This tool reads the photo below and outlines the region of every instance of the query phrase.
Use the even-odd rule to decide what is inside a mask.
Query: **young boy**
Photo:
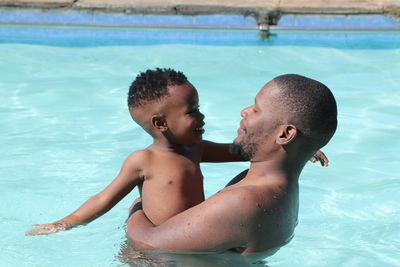
[[[201,162],[219,162],[238,161],[242,160],[240,156],[229,151],[229,144],[219,144],[202,140],[204,121],[204,116],[199,110],[199,99],[197,91],[182,73],[169,69],[148,70],[138,75],[129,90],[128,103],[129,111],[134,121],[153,137],[153,143],[145,149],[134,152],[127,157],[117,177],[102,191],[89,199],[78,209],[63,219],[50,224],[40,224],[27,235],[49,234],[62,230],[67,230],[76,226],[86,224],[107,212],[131,191],[134,187],[138,186],[145,214],[157,226],[171,217],[189,208],[198,204],[204,200],[203,179],[199,164]]]

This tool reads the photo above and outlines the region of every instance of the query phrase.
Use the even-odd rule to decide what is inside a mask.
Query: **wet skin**
[[[148,132],[153,136],[153,144],[146,148],[132,153],[124,162],[118,175],[104,190],[90,198],[79,208],[71,214],[60,220],[50,224],[40,224],[26,235],[33,235],[48,234],[63,230],[67,230],[78,225],[86,224],[107,212],[138,185],[143,203],[143,209],[153,224],[159,224],[176,214],[204,201],[203,178],[199,164],[201,162],[218,162],[243,160],[240,156],[233,154],[229,151],[229,144],[220,144],[202,140],[204,121],[204,116],[199,110],[199,101],[197,91],[189,82],[183,85],[169,86],[169,94],[161,100],[145,104],[139,108],[130,110],[132,117]]]
[[[250,168],[245,177],[236,183],[227,187],[203,202],[171,218],[161,225],[155,226],[148,220],[143,211],[138,211],[131,216],[127,222],[129,239],[137,246],[147,249],[186,251],[220,252],[234,249],[244,255],[259,255],[268,254],[270,250],[283,245],[291,239],[297,222],[298,210],[298,177],[308,158],[301,154],[288,156],[283,147],[295,141],[296,130],[288,125],[279,125],[278,118],[274,111],[277,107],[273,95],[279,90],[274,83],[270,82],[264,86],[255,98],[255,104],[245,109],[241,113],[242,119],[235,142],[246,145],[257,144],[251,156],[251,163]]]
[[[264,182],[265,175],[253,171],[258,169],[253,162],[249,172],[245,179],[233,186],[227,188],[203,203],[204,198],[203,179],[199,165],[200,162],[223,162],[245,160],[240,155],[229,153],[229,144],[220,144],[202,140],[204,117],[199,110],[197,90],[189,83],[187,84],[169,87],[169,95],[161,101],[149,103],[138,109],[130,109],[131,116],[147,131],[152,134],[154,141],[148,148],[131,153],[125,161],[118,176],[102,191],[92,197],[73,213],[62,219],[50,224],[40,224],[27,235],[48,234],[67,229],[90,222],[108,211],[137,186],[140,188],[146,220],[152,227],[166,222],[166,226],[156,228],[154,232],[174,229],[185,236],[180,240],[175,238],[177,234],[172,231],[171,236],[174,242],[169,242],[167,233],[156,234],[150,237],[168,243],[153,244],[161,249],[200,251],[219,251],[229,249],[249,253],[274,246],[290,236],[296,220],[282,223],[282,231],[269,234],[266,229],[271,229],[267,224],[279,223],[283,216],[297,219],[297,208],[287,214],[291,207],[296,207],[297,183],[286,183],[287,178],[273,175]],[[243,139],[259,140],[254,129],[260,128],[250,109],[242,111],[243,121]],[[128,233],[132,240],[146,247],[154,247],[151,240],[136,240],[135,229],[131,227],[134,220],[130,218],[128,222]],[[250,245],[247,241],[261,234],[271,236],[266,243]],[[187,209],[189,214],[178,217],[182,228],[176,227],[168,221],[169,218]],[[207,231],[204,227],[219,229],[218,224],[209,219],[215,218],[219,223],[232,220],[228,225],[224,224],[219,232]],[[235,222],[236,218],[245,218],[257,214],[258,220]],[[226,203],[232,203],[233,210],[226,209]],[[203,233],[213,234],[214,241]],[[224,240],[228,234],[235,239]],[[244,229],[259,229],[254,233]],[[199,235],[194,244],[192,237]],[[235,236],[235,231],[243,233]],[[202,219],[206,224],[199,225]],[[193,212],[191,207],[199,212]]]

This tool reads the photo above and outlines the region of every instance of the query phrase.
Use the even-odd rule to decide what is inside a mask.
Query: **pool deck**
[[[236,14],[255,17],[259,24],[265,24],[274,25],[281,15],[293,14],[314,15],[323,15],[327,14],[336,15],[386,15],[400,17],[400,0],[0,0],[0,9],[38,9],[46,11],[75,11],[93,13],[113,13],[136,14],[191,15],[216,14]]]

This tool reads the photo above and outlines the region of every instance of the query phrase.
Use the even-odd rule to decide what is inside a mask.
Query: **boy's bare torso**
[[[191,146],[185,146],[184,150],[179,153],[157,149],[151,146],[141,151],[146,156],[146,164],[143,166],[141,175],[142,181],[139,187],[143,205],[143,209],[146,215],[153,223],[157,225],[162,223],[171,217],[179,213],[204,201],[203,178],[200,168],[199,163],[201,159],[201,145],[193,145]]]

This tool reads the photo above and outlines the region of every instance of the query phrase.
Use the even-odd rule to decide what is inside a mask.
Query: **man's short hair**
[[[281,107],[281,111],[285,116],[288,121],[283,123],[293,124],[303,136],[312,140],[312,144],[315,144],[317,150],[327,144],[335,132],[337,127],[337,108],[335,99],[329,88],[320,82],[306,77],[294,74],[284,74],[273,79],[280,89],[277,99]]]
[[[168,95],[168,86],[181,85],[187,83],[188,81],[185,75],[181,72],[179,72],[169,68],[157,68],[154,70],[148,70],[139,74],[136,78],[132,83],[129,89],[128,98],[128,107],[138,107],[147,102],[150,102],[158,100]]]

